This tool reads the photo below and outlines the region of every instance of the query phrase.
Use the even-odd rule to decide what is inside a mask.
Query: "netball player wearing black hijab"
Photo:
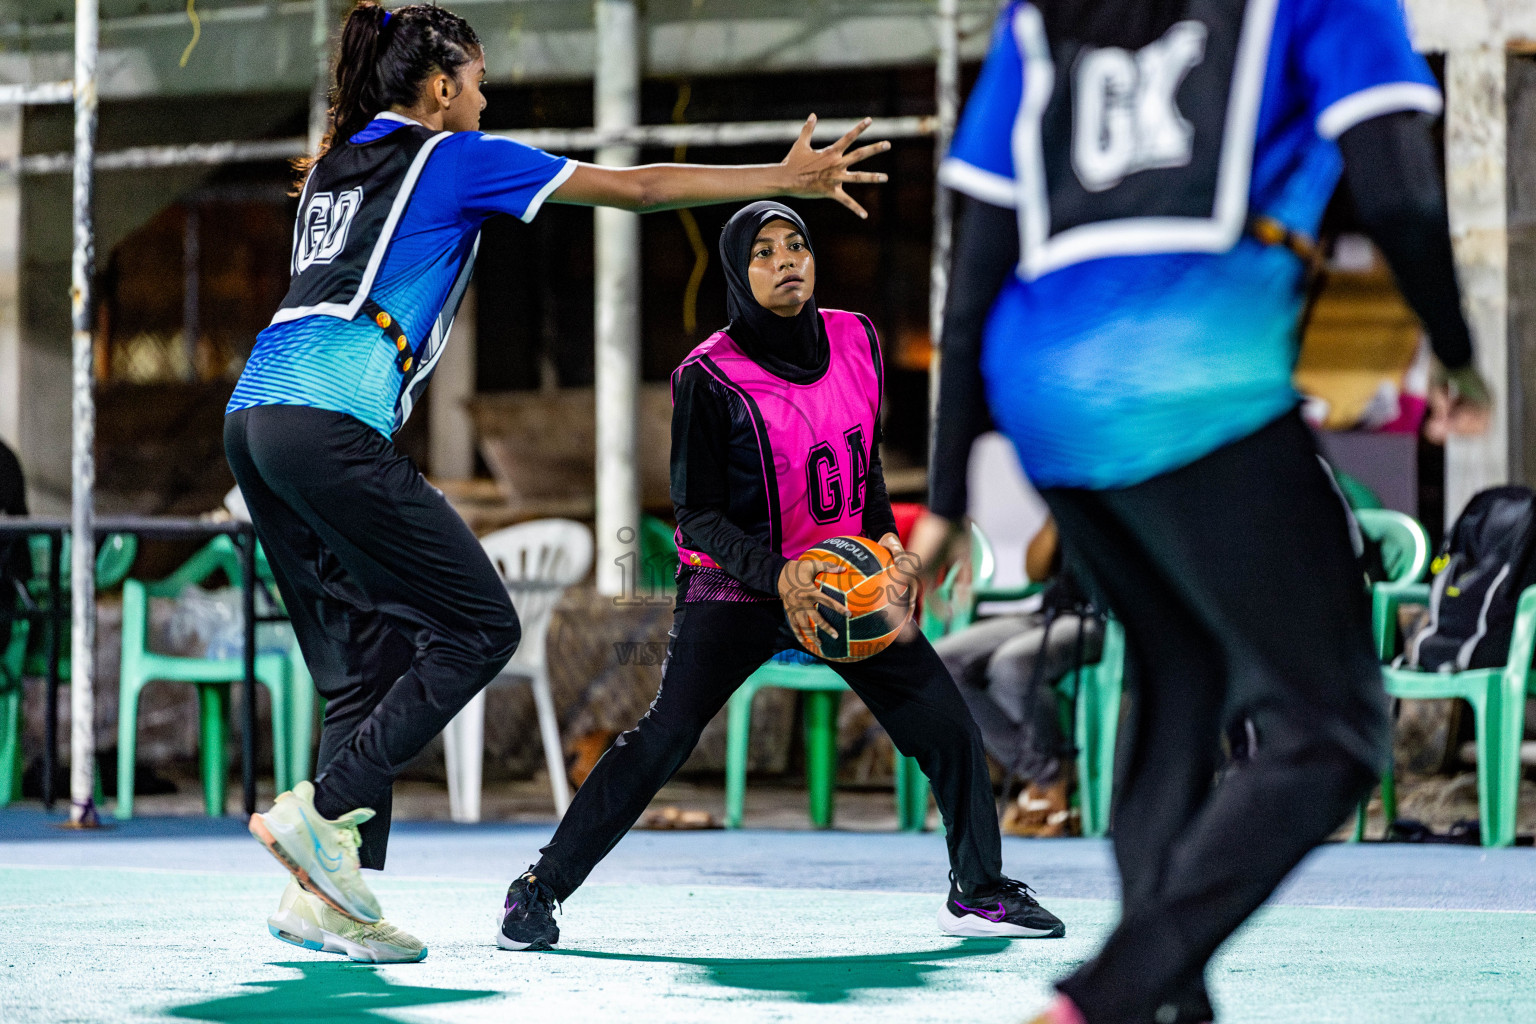
[[[813,296],[817,268],[809,232],[799,216],[779,202],[757,202],[734,214],[721,233],[720,256],[727,277],[730,324],[697,347],[673,374],[671,492],[677,514],[680,563],[676,612],[660,689],[645,716],[604,754],[579,791],[538,862],[508,888],[497,943],[507,949],[549,949],[560,937],[554,913],[637,820],[649,802],[689,755],[705,727],[752,671],[781,651],[799,649],[785,612],[801,629],[828,628],[817,605],[840,606],[809,583],[817,570],[834,566],[792,560],[815,544],[836,536],[863,535],[902,555],[879,458],[878,414],[884,377],[880,349],[872,324],[860,314],[818,308]],[[910,622],[894,644],[864,661],[829,664],[865,702],[902,753],[913,756],[931,781],[947,831],[952,883],[938,920],[945,933],[962,936],[1060,937],[1065,925],[1036,902],[1027,886],[1002,875],[1000,838],[981,737],[954,682],[922,633]]]
[[[1373,783],[1390,749],[1385,699],[1343,508],[1320,463],[1290,382],[1312,238],[1342,172],[1363,225],[1381,249],[1450,378],[1451,429],[1478,430],[1489,404],[1460,307],[1437,157],[1426,122],[1442,105],[1433,77],[1409,44],[1398,0],[1041,0],[1008,4],[940,177],[968,197],[958,224],[954,272],[942,337],[942,378],[928,520],[912,535],[912,551],[929,557],[957,535],[966,508],[965,453],[989,418],[1013,440],[1026,471],[1049,503],[1063,539],[1126,627],[1129,708],[1119,746],[1112,828],[1124,899],[1122,918],[1098,955],[1059,984],[1060,997],[1040,1020],[1052,1024],[1177,1024],[1212,1020],[1203,974],[1211,956],[1313,846],[1334,830]],[[1213,788],[1224,724],[1248,719],[1257,730],[1256,750]]]
[[[810,148],[811,118],[782,164],[733,167],[677,165],[607,168],[558,157],[478,131],[486,54],[467,22],[436,5],[410,5],[391,12],[366,1],[353,8],[343,29],[327,140],[301,191],[288,295],[255,346],[227,409],[225,448],[319,691],[327,700],[315,783],[301,783],[251,820],[251,830],[295,875],[268,929],[282,940],[373,961],[419,960],[426,946],[386,922],[359,869],[384,867],[392,781],[439,731],[504,665],[520,640],[518,621],[501,580],[462,519],[390,440],[409,414],[441,354],[471,271],[482,223],[499,212],[530,221],[545,201],[648,211],[782,194],[835,198],[863,217],[843,184],[884,181],[886,175],[848,170],[888,144],[847,151],[868,120],[823,151]]]

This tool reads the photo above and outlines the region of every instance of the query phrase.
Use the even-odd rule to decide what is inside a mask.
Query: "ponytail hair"
[[[379,3],[361,0],[349,14],[344,25],[335,64],[327,130],[317,155],[299,162],[298,169],[302,175],[340,139],[345,140],[366,126],[375,115],[392,107],[415,105],[425,79],[439,72],[453,76],[484,51],[477,35],[464,19],[434,4],[411,4],[389,12]]]

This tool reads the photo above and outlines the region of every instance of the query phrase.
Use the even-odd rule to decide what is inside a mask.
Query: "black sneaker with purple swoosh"
[[[510,885],[506,898],[497,935],[497,944],[500,948],[519,951],[541,951],[551,949],[559,939],[559,929],[554,919],[557,902],[553,891],[549,885],[532,874],[527,871]]]
[[[950,896],[938,915],[939,926],[945,934],[968,937],[1037,938],[1059,938],[1065,936],[1065,925],[1061,920],[1040,905],[1026,884],[1007,878],[993,888],[963,894],[952,880]]]

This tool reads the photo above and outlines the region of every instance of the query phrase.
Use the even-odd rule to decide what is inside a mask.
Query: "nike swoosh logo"
[[[324,851],[312,826],[309,822],[305,813],[301,810],[301,817],[311,837],[314,850],[321,860],[322,867],[331,873],[341,869],[343,857],[339,854],[334,856],[328,854]]]
[[[956,906],[964,910],[978,915],[994,923],[1002,921],[1006,914],[1006,910],[1001,902],[998,902],[996,911],[991,911],[967,906],[956,901]]]

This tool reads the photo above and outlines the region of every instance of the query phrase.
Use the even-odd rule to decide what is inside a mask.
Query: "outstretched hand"
[[[921,564],[917,556],[903,547],[898,534],[891,532],[881,537],[877,543],[891,554],[893,564],[889,573],[894,584],[888,594],[890,602],[904,606],[913,605],[921,590],[919,581]]]
[[[1449,436],[1476,436],[1485,433],[1490,422],[1493,400],[1486,383],[1477,369],[1470,364],[1455,371],[1451,371],[1433,382],[1428,397],[1429,414],[1423,427],[1426,439],[1436,444],[1444,444]]]
[[[918,582],[924,590],[931,591],[937,587],[945,571],[952,565],[957,563],[969,567],[969,533],[964,522],[949,519],[926,511],[912,527],[906,551],[916,564]]]
[[[888,180],[886,173],[850,171],[853,165],[890,149],[890,143],[884,141],[863,146],[850,152],[848,148],[872,123],[872,118],[865,118],[835,142],[823,149],[813,149],[810,141],[817,122],[816,114],[812,114],[807,119],[796,141],[781,164],[793,177],[786,194],[799,198],[833,198],[862,219],[867,219],[868,214],[863,207],[846,193],[843,186],[848,183],[882,183]]]
[[[905,555],[915,565],[917,582],[926,597],[927,608],[940,619],[947,620],[951,613],[940,583],[950,565],[959,565],[960,577],[957,582],[969,583],[970,565],[969,551],[970,533],[963,522],[951,520],[930,512],[925,512],[912,527]]]

